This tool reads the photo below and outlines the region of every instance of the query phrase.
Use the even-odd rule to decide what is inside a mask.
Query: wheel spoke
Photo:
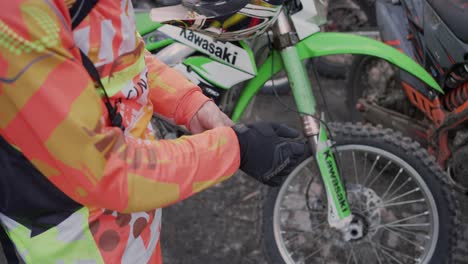
[[[329,224],[327,223],[329,222],[325,221],[323,222],[312,227],[311,226],[311,230],[315,230],[322,226],[326,224]]]
[[[397,174],[394,178],[391,183],[386,190],[382,196],[382,199],[384,199],[393,186],[396,181],[399,177],[403,171],[403,170],[401,167]]]
[[[319,249],[308,255],[304,258],[304,261],[308,260],[310,258],[321,251],[325,246],[326,245],[324,245],[319,248]]]
[[[369,240],[370,241],[368,241],[372,248],[377,258],[378,262],[378,264],[382,264],[382,262],[378,253],[377,249],[373,243]]]
[[[367,160],[368,154],[369,153],[365,152],[364,157],[364,164],[363,171],[364,169],[363,175],[366,175],[367,171]]]
[[[416,242],[412,241],[406,237],[404,236],[400,233],[393,230],[389,228],[384,226],[383,228],[389,232],[396,235],[396,236],[400,237],[400,238],[408,243],[412,244],[412,245],[421,250],[424,250],[424,247],[415,243]]]
[[[375,242],[376,244],[376,246],[380,247],[380,249],[387,252],[392,253],[391,255],[395,256],[396,254],[407,259],[409,259],[415,261],[415,258],[406,254],[403,253],[395,249],[390,248],[383,245],[379,243]],[[400,261],[399,263],[401,263]]]
[[[427,240],[430,239],[430,236],[423,234],[420,233],[415,231],[403,229],[403,228],[392,226],[388,227],[384,227],[393,230],[396,232],[403,233],[416,236],[417,237],[421,237]]]
[[[298,234],[309,233],[313,233],[315,232],[307,231],[300,230],[294,229],[287,229],[287,231],[281,231],[281,234],[289,234],[287,233],[294,234]]]
[[[379,256],[378,252],[380,251],[384,258],[386,264],[389,258],[397,263],[404,264],[395,257],[390,254],[385,250],[382,248],[381,244],[374,242],[370,239],[368,239],[369,244],[371,245],[376,253],[376,255]],[[380,258],[378,257],[378,261],[380,261]],[[390,263],[392,263],[391,260]]]
[[[355,156],[355,152],[353,151],[352,150],[352,155],[354,168],[356,183],[357,184],[359,184],[360,183],[358,177],[356,162]]]
[[[384,254],[391,259],[400,264],[404,264],[400,261],[396,258],[397,257],[391,256],[393,255],[389,253],[383,249],[380,249],[383,254]]]
[[[372,187],[372,185],[383,173],[388,167],[389,166],[392,164],[392,161],[388,161],[386,165],[384,167],[374,179],[374,180],[371,181],[367,187],[370,188],[371,185]]]
[[[347,259],[346,264],[349,264],[353,256],[351,252],[350,253]]]
[[[366,177],[364,181],[363,180],[363,185],[366,186],[366,183],[374,169],[381,156],[379,155],[378,155],[375,160],[371,167],[369,172]]]
[[[421,190],[419,189],[421,188],[417,187],[407,192],[395,197],[388,200],[385,200],[384,203],[387,203],[401,198],[416,192]]]
[[[323,222],[321,223],[316,225],[312,227],[310,231],[296,229],[294,228],[282,228],[281,233],[282,234],[286,234],[288,233],[295,234],[296,237],[298,234],[302,234],[306,233],[311,234],[316,233],[316,229],[317,229],[326,224],[327,224],[327,222]]]
[[[395,194],[401,189],[408,183],[413,180],[412,179],[411,177],[407,177],[409,178],[401,184],[398,188],[389,195],[391,197]],[[382,197],[383,200],[386,197]]]
[[[420,217],[420,216],[429,215],[429,211],[425,211],[425,212],[418,214],[406,217],[389,223],[383,224],[385,225],[389,225],[397,223],[399,223],[412,219]]]
[[[292,256],[302,249],[300,247],[296,247],[295,250],[294,250],[289,253],[289,257],[290,255],[291,259],[293,259]],[[321,234],[320,236],[313,238],[316,240],[318,240],[324,237],[324,234]],[[318,249],[319,250],[313,251],[316,252],[320,252],[320,250],[325,246],[323,246]],[[311,257],[311,255],[307,255],[309,256],[304,259],[305,260],[310,257]],[[311,254],[315,254],[317,253],[313,253]]]
[[[299,238],[299,234],[298,233],[294,233],[292,237],[291,237],[287,240],[284,241],[284,245],[287,246],[294,241]]]
[[[405,205],[409,204],[425,202],[425,199],[423,198],[419,199],[411,200],[408,201],[402,202],[397,202],[393,203],[383,204],[384,205],[378,208],[392,207],[391,206]]]
[[[350,254],[349,258],[347,262],[351,260],[351,257],[354,261],[354,263],[359,264],[359,262],[357,261],[353,245],[350,244],[349,247],[350,245]]]
[[[403,202],[399,202],[384,204],[366,209],[364,212],[369,212],[367,211],[373,210],[379,208],[384,208],[394,206],[405,205],[409,204],[425,202],[425,200],[424,198],[420,198],[422,199],[411,200]]]
[[[431,225],[431,223],[422,223],[418,224],[399,224],[385,225],[377,226],[380,227],[386,226],[389,227],[426,227]]]

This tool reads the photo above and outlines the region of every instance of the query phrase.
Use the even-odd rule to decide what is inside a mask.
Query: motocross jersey
[[[216,128],[200,134],[172,140],[156,140],[150,122],[155,111],[181,125],[188,126],[196,111],[208,100],[198,87],[188,81],[179,73],[158,61],[145,50],[144,43],[136,31],[131,0],[100,0],[83,21],[72,31],[69,10],[76,0],[11,0],[1,5],[0,15],[0,135],[22,155],[28,159],[29,165],[8,163],[0,159],[0,222],[15,246],[17,252],[26,263],[161,263],[159,235],[161,230],[161,208],[186,198],[229,177],[238,169],[240,160],[238,141],[232,129],[227,127]],[[111,126],[101,90],[97,89],[81,62],[80,49],[89,57],[97,69],[112,104],[116,106],[123,119],[124,130]]]

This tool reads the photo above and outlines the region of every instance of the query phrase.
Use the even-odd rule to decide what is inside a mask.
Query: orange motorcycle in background
[[[351,110],[351,118],[355,121],[362,120],[392,128],[418,141],[428,148],[459,190],[466,193],[468,188],[468,127],[468,67],[468,0],[402,0],[398,1],[376,0],[376,16],[382,41],[400,50],[423,66],[439,84],[443,92],[435,91],[405,72],[398,70],[388,63],[372,57],[362,56],[355,58],[348,77],[347,98],[348,106]]]

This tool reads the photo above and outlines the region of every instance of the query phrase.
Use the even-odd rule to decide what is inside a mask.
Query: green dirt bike
[[[324,114],[319,112],[309,76],[304,62],[320,56],[343,54],[363,54],[384,59],[422,80],[434,89],[440,91],[440,87],[425,70],[403,53],[377,41],[364,37],[340,33],[321,33],[319,25],[324,22],[323,16],[324,6],[321,0],[309,1],[292,0],[287,2],[271,29],[262,37],[247,41],[221,42],[199,33],[153,22],[149,18],[148,12],[137,12],[137,25],[150,50],[159,58],[180,71],[191,80],[196,83],[228,113],[235,122],[240,120],[249,104],[268,80],[281,71],[285,70],[303,127],[303,134],[314,154],[295,169],[280,188],[270,189],[265,198],[262,217],[263,240],[265,252],[272,263],[451,263],[451,252],[456,224],[456,206],[444,174],[424,149],[410,139],[388,129],[360,124],[329,124],[324,119]],[[170,137],[185,133],[183,128],[176,129],[166,120],[157,117],[155,123],[163,133],[162,137]],[[273,43],[271,51],[266,45],[258,47],[258,43]]]

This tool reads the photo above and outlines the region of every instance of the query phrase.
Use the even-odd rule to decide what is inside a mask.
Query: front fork
[[[314,154],[320,171],[327,196],[328,206],[328,221],[330,226],[343,231],[347,230],[352,220],[352,216],[347,197],[336,163],[334,155],[331,149],[331,144],[326,126],[321,123],[323,119],[317,114],[316,107],[316,103],[306,68],[300,58],[295,44],[297,43],[297,35],[287,15],[282,10],[273,29],[275,37],[275,48],[279,50],[286,71],[297,108],[301,115],[303,124],[304,133],[307,138],[309,146]]]

